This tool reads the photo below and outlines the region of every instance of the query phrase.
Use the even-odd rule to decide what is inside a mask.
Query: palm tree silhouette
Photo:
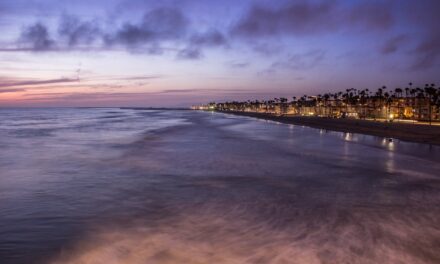
[[[215,109],[223,111],[241,111],[262,112],[274,114],[285,114],[290,112],[289,106],[294,114],[306,114],[312,112],[318,115],[330,117],[333,116],[345,116],[350,112],[357,113],[359,118],[378,117],[382,117],[385,113],[385,118],[389,118],[393,111],[394,107],[397,107],[397,115],[398,119],[411,117],[413,121],[420,120],[429,121],[429,125],[434,120],[440,120],[440,88],[436,88],[435,84],[426,84],[423,89],[419,87],[414,87],[411,81],[407,87],[403,89],[398,87],[393,90],[387,91],[387,87],[383,86],[372,92],[368,89],[360,89],[350,88],[339,92],[319,94],[315,96],[304,95],[298,98],[294,95],[289,103],[286,97],[275,98],[267,101],[261,100],[233,101],[215,104]],[[341,111],[345,106],[345,112]],[[210,103],[209,106],[213,105],[215,103]]]

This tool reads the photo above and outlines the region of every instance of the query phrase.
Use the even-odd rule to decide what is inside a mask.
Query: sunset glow
[[[175,1],[124,0],[96,1],[14,0],[0,2],[0,106],[186,106],[216,100],[263,98],[273,96],[292,96],[353,87],[362,88],[376,88],[383,85],[398,86],[410,82],[439,82],[440,24],[438,13],[440,7],[438,1],[431,0],[373,1],[199,1],[195,0]]]

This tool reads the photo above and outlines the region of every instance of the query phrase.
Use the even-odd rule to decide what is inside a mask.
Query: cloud
[[[149,93],[138,93],[106,92],[83,93],[79,92],[77,93],[53,93],[35,94],[31,94],[26,98],[20,100],[31,102],[53,102],[61,104],[59,105],[68,104],[82,102],[89,102],[93,104],[103,102],[110,101],[115,102],[127,100],[129,101],[138,99],[148,97]]]
[[[215,29],[212,29],[208,31],[203,33],[195,34],[190,38],[190,43],[195,46],[223,46],[227,45],[228,42],[225,36],[219,31]]]
[[[245,92],[249,90],[236,88],[234,89],[219,89],[221,88],[213,89],[204,88],[200,88],[198,89],[173,89],[163,90],[158,92],[150,93],[153,94],[178,94],[197,93],[199,94],[204,93],[210,93],[229,92],[234,93]]]
[[[410,69],[415,71],[424,70],[440,65],[440,18],[439,14],[440,6],[440,1],[434,0],[430,1],[416,1],[418,2],[407,6],[405,17],[409,21],[412,28],[418,28],[418,34],[411,34],[410,36],[415,42],[414,48],[410,51],[410,55],[414,56]]]
[[[349,18],[347,22],[350,27],[358,27],[362,29],[369,30],[380,30],[389,29],[394,23],[394,18],[392,12],[391,13],[392,7],[389,3],[385,2],[376,2],[369,1],[359,4],[349,11]]]
[[[252,37],[269,36],[284,34],[298,34],[305,35],[327,30],[331,29],[335,27],[334,17],[332,16],[333,12],[336,7],[335,1],[328,1],[316,4],[307,2],[294,2],[276,9],[268,7],[264,7],[259,5],[253,5],[241,20],[232,28],[231,33],[236,36]]]
[[[227,66],[232,67],[230,68],[241,69],[246,68],[250,66],[250,63],[248,62],[239,62],[233,61],[228,63],[227,62]]]
[[[256,52],[263,55],[268,56],[276,55],[277,54],[281,53],[284,49],[285,48],[281,45],[272,43],[255,43],[253,44],[252,45],[252,49]]]
[[[196,89],[169,89],[157,91],[145,92],[85,92],[63,93],[56,92],[52,93],[39,93],[25,94],[23,101],[52,101],[56,102],[71,101],[88,101],[93,102],[98,101],[106,101],[113,100],[117,101],[129,99],[133,99],[142,100],[142,98],[150,98],[156,96],[172,96],[176,95],[181,96],[191,96],[205,94],[227,93],[238,94],[247,92],[248,90],[239,88],[231,89],[212,89],[202,88]]]
[[[50,38],[48,30],[46,26],[40,23],[36,23],[23,29],[22,34],[21,32],[20,42],[24,44],[26,48],[36,51],[45,51],[51,49],[54,45],[54,41]]]
[[[140,1],[124,1],[120,7],[130,4],[132,8],[124,11],[118,8],[121,14],[84,19],[90,15],[98,14],[97,10],[84,10],[88,1],[81,1],[68,11],[79,14],[58,16],[61,4],[49,2],[43,6],[54,9],[46,12],[60,18],[55,24],[51,17],[23,28],[17,41],[12,41],[5,37],[0,46],[0,52],[34,52],[51,51],[55,52],[78,51],[104,51],[125,49],[132,53],[151,54],[159,55],[169,53],[179,59],[197,60],[204,57],[204,52],[208,49],[223,48],[237,48],[236,52],[247,51],[273,57],[289,54],[293,47],[309,43],[315,47],[327,49],[324,45],[333,45],[335,50],[340,48],[357,49],[356,38],[379,42],[377,52],[384,54],[393,54],[399,52],[399,56],[407,56],[405,63],[413,69],[426,69],[437,65],[440,52],[437,47],[440,23],[438,13],[440,2],[435,0],[415,1],[410,0],[380,1],[358,0],[359,1],[321,0],[245,1],[238,5],[227,2],[226,8],[235,8],[230,17],[216,17],[198,8],[199,3],[192,3],[185,1],[178,8],[174,7],[178,1],[167,1],[163,2],[139,0]],[[37,14],[35,4],[8,2],[0,1],[0,19],[6,16],[14,22],[21,21],[19,16],[28,20],[32,14]],[[288,59],[278,63],[288,66],[302,63],[289,63]],[[321,35],[325,35],[325,40],[320,44]],[[112,9],[116,4],[112,3],[107,8]],[[134,14],[140,14],[137,20]],[[8,14],[13,9],[13,15]],[[94,6],[99,7],[103,2]],[[405,48],[405,53],[401,52]]]
[[[287,59],[277,61],[273,63],[266,69],[258,73],[265,75],[270,75],[275,73],[279,71],[300,71],[307,70],[311,69],[315,67],[324,60],[326,52],[323,50],[313,50],[303,53],[299,53],[293,54],[287,57]]]
[[[205,94],[214,94],[220,92],[240,93],[242,91],[248,91],[237,89],[232,90],[222,89],[184,89],[180,90],[176,89],[171,89],[169,90],[165,90],[153,92],[132,92],[134,93],[126,92],[90,92],[60,93],[49,93],[31,94],[27,94],[23,101],[32,101],[36,102],[41,101],[49,101],[61,103],[64,102],[74,103],[79,101],[97,103],[105,101],[111,101],[115,102],[129,100],[144,100],[147,98],[158,96],[191,96]]]
[[[200,49],[196,48],[186,48],[181,50],[180,50],[177,55],[177,57],[178,59],[193,60],[199,59],[203,57],[203,55]]]
[[[194,60],[199,59],[203,57],[203,49],[209,47],[215,47],[224,46],[224,47],[228,46],[228,42],[226,37],[222,33],[214,29],[201,33],[196,33],[191,36],[188,41],[187,47],[179,51],[176,58],[183,59],[187,59]]]
[[[440,34],[436,34],[438,35],[433,35],[426,38],[419,42],[413,52],[416,56],[416,58],[411,66],[411,70],[422,70],[430,68],[435,65],[438,61],[440,57]]]
[[[325,51],[321,50],[313,50],[308,52],[299,54],[294,54],[290,56],[285,60],[276,62],[271,65],[271,68],[276,69],[305,70],[313,68],[319,64],[325,57]]]
[[[44,85],[51,84],[70,83],[79,81],[77,79],[65,78],[59,78],[59,79],[39,80],[0,80],[0,88],[5,88],[21,86],[31,86]]]
[[[364,29],[368,30],[387,29],[393,25],[394,20],[391,11],[390,5],[378,2],[370,3],[363,3],[350,7],[343,6],[340,1],[331,0],[318,2],[304,1],[289,1],[286,5],[276,8],[263,6],[258,4],[251,6],[250,10],[232,27],[231,32],[234,36],[253,38],[257,37],[287,35],[294,36],[305,36],[314,34],[335,32],[345,29],[353,30]]]
[[[128,48],[131,52],[139,52],[151,54],[161,54],[165,51],[161,46],[161,42],[170,41],[176,44],[177,41],[184,40],[187,34],[189,21],[179,9],[162,7],[147,11],[138,23],[123,22],[120,27],[111,27],[106,33],[100,26],[96,19],[89,21],[84,21],[73,15],[63,15],[60,19],[57,26],[58,32],[58,39],[51,38],[48,27],[40,22],[33,24],[22,29],[21,35],[18,41],[21,47],[9,47],[0,49],[2,51],[57,51],[80,50],[105,50],[112,46],[119,46]],[[213,45],[215,41],[220,41],[214,36],[204,36],[194,41],[203,41]],[[96,42],[107,45],[91,47]]]
[[[402,34],[391,38],[386,41],[382,46],[379,51],[383,54],[391,54],[397,52],[400,47],[404,45],[408,38],[407,36]]]
[[[189,21],[179,9],[162,7],[146,12],[141,22],[136,24],[130,23],[124,23],[122,27],[114,34],[107,35],[106,39],[108,45],[121,44],[130,47],[135,47],[144,44],[152,44],[159,41],[179,39],[186,35],[188,28]]]
[[[88,21],[80,21],[77,17],[70,15],[64,15],[61,19],[58,29],[59,35],[66,40],[69,47],[72,47],[81,44],[91,44],[97,39],[101,37],[101,30],[96,22]]]
[[[24,92],[27,90],[19,88],[17,89],[0,89],[0,93],[11,93],[20,92]]]
[[[95,81],[99,80],[112,81],[139,81],[146,80],[161,79],[165,77],[166,76],[160,75],[137,75],[135,76],[102,76],[96,77],[91,80]]]
[[[18,41],[21,47],[14,47],[0,48],[0,51],[57,51],[80,50],[105,50],[113,46],[119,46],[128,48],[131,52],[139,52],[151,54],[162,54],[164,50],[161,46],[162,42],[170,41],[174,43],[183,40],[187,35],[189,21],[180,9],[160,7],[146,12],[141,20],[137,23],[123,22],[120,27],[112,27],[106,32],[100,27],[97,20],[83,21],[78,17],[71,15],[63,15],[60,19],[57,26],[58,32],[58,40],[51,37],[49,28],[40,22],[33,24],[22,29],[21,35]],[[218,39],[203,38],[196,41],[205,41],[213,45]],[[96,47],[91,46],[97,42],[107,45]]]
[[[121,80],[134,81],[145,80],[160,79],[164,77],[161,75],[150,75],[148,76],[131,76],[127,77],[117,78],[115,79]]]
[[[101,29],[96,21],[81,21],[78,17],[70,15],[65,15],[61,17],[58,26],[58,33],[59,39],[53,40],[49,33],[49,29],[41,23],[36,23],[23,29],[21,37],[19,41],[23,46],[17,47],[0,48],[0,51],[8,52],[23,51],[58,51],[81,50],[103,50],[115,46],[124,47],[132,52],[139,53],[145,53],[157,55],[163,54],[165,50],[172,51],[177,51],[176,58],[196,60],[203,57],[202,49],[223,46],[228,46],[228,41],[226,36],[218,30],[213,28],[204,32],[196,32],[190,33],[189,20],[179,9],[161,7],[146,12],[141,20],[137,23],[124,22],[120,27],[115,30],[106,33]],[[107,45],[100,47],[91,47],[92,43],[99,42]],[[173,47],[167,48],[163,48],[164,42]],[[187,46],[184,48],[179,48],[183,45]]]

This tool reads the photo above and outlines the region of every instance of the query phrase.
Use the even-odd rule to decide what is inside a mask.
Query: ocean
[[[0,109],[0,263],[52,264],[65,263],[97,264],[128,263],[211,263],[230,264],[241,263],[300,264],[329,263],[440,263],[440,147],[356,134],[334,132],[218,113],[178,110],[151,110],[108,108],[44,108],[38,109]]]

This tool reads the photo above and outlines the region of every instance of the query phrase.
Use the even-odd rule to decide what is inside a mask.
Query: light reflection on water
[[[440,184],[438,173],[440,169],[440,153],[438,147],[347,133],[340,133],[287,125],[242,117],[186,111],[161,111],[106,109],[50,109],[16,110],[0,110],[0,263],[280,263],[439,263],[438,249],[440,233]]]

